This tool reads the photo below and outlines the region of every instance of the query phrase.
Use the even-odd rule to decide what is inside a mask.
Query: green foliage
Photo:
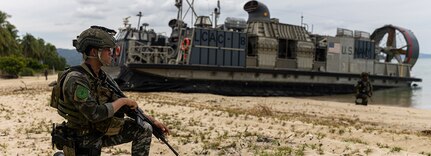
[[[33,70],[37,72],[41,72],[43,69],[47,68],[47,65],[44,65],[39,62],[36,60],[31,58],[27,58],[26,61],[26,67]]]
[[[21,76],[34,76],[34,70],[30,68],[26,67],[25,68],[24,67],[20,73]]]
[[[1,11],[0,12],[0,56],[5,56],[14,54],[18,54],[20,48],[17,39],[18,37],[16,27],[7,21],[7,18],[11,17],[11,16]]]
[[[8,74],[12,75],[13,77],[17,77],[18,75],[22,70],[25,66],[26,65],[25,62],[26,62],[24,58],[16,56],[9,56],[7,57],[0,57],[0,69]]]
[[[22,50],[23,55],[27,57],[31,57],[35,59],[39,59],[41,58],[40,47],[38,40],[33,36],[32,35],[27,33],[27,34],[24,35],[20,44],[21,44]]]
[[[293,151],[293,149],[289,147],[285,146],[287,147],[281,147],[277,148],[277,151],[272,155],[276,156],[280,156],[291,155]]]
[[[66,62],[65,58],[59,56],[54,45],[48,43],[45,47],[46,49],[44,56],[45,57],[41,60],[50,68],[54,68],[57,70],[63,70],[66,66]]]
[[[398,152],[399,152],[403,149],[402,148],[398,147],[392,147],[390,150],[391,153]]]
[[[54,68],[57,70],[63,70],[66,66],[66,60],[58,55],[56,47],[50,43],[46,43],[43,39],[34,37],[34,36],[28,33],[23,36],[20,40],[15,26],[10,23],[7,19],[11,17],[11,16],[1,11],[0,12],[0,56],[9,56],[13,55],[14,57],[23,56],[26,58],[25,66],[29,68],[29,69],[25,69],[24,74],[26,75],[31,74],[30,69],[33,72],[39,72],[46,68]],[[21,69],[17,68],[19,65],[15,67],[11,67],[9,68],[3,67],[5,72],[15,75],[19,73]]]

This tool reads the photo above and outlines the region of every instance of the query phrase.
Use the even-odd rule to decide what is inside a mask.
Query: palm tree
[[[11,17],[11,16],[1,11],[0,12],[0,56],[4,56],[12,54],[16,54],[18,53],[20,48],[18,42],[17,43],[18,34],[17,36],[18,31],[17,31],[15,26],[11,24],[7,21],[7,18]]]
[[[40,52],[39,47],[41,47],[37,44],[39,44],[36,38],[30,34],[26,33],[23,37],[20,46],[21,44],[23,55],[26,57],[31,57],[37,59],[35,60],[39,60],[40,59],[39,50]]]
[[[34,37],[34,36],[28,33],[26,34],[20,39],[18,35],[18,31],[15,26],[10,23],[10,22],[6,20],[12,16],[0,11],[0,56],[7,56],[12,54],[16,54],[27,57],[27,58],[31,58],[37,61],[41,61],[50,67],[54,67],[61,70],[66,66],[66,60],[58,55],[57,51],[55,46],[49,43],[46,43],[43,39]]]
[[[9,23],[9,21],[7,21],[7,18],[11,17],[11,16],[1,11],[0,12],[0,56],[4,56],[12,54],[17,54],[19,51],[19,45],[17,41],[18,35],[18,31],[15,26]]]

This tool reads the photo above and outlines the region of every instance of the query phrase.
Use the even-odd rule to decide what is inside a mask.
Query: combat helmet
[[[113,36],[117,33],[114,30],[99,26],[91,26],[90,28],[85,30],[78,36],[77,35],[77,39],[73,40],[73,45],[76,49],[79,52],[83,54],[84,58],[84,60],[88,58],[94,58],[86,55],[85,51],[89,46],[97,48],[114,48],[115,46],[115,40]],[[100,52],[98,58],[100,62]]]

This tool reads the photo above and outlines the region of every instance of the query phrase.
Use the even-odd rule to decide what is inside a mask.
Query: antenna
[[[214,26],[216,29],[217,25],[217,22],[220,15],[221,8],[220,5],[220,0],[218,0],[217,3],[217,8],[214,9],[214,13],[215,17],[214,22]]]
[[[182,10],[183,1],[181,0],[175,0],[175,6],[176,6],[178,10],[176,23],[175,23],[179,28],[182,27],[182,18],[181,20],[182,16],[182,14],[183,8]],[[172,29],[174,28],[173,26]]]
[[[140,17],[139,18],[138,20],[138,24],[137,29],[139,29],[140,24],[140,20],[142,16],[143,16],[141,10],[136,16]]]
[[[130,16],[129,16],[125,18],[123,18],[123,23],[125,27],[126,29],[129,24],[129,20]]]
[[[177,17],[178,21],[182,16],[182,0],[175,0],[175,5],[178,9],[178,13]]]
[[[208,15],[210,15],[212,21],[217,21],[215,20],[215,16],[214,12],[212,12]],[[214,25],[213,25],[213,27],[217,27]],[[214,24],[216,23],[212,23]]]
[[[303,13],[301,13],[301,26],[303,26],[303,20],[304,16],[303,18]]]

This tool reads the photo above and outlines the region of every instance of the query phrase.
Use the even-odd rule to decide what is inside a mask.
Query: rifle
[[[372,95],[373,94],[367,94],[367,95],[369,98],[371,102],[373,102]]]
[[[175,149],[168,143],[162,130],[153,123],[150,119],[145,116],[143,110],[141,110],[138,106],[135,110],[131,110],[128,106],[124,107],[124,106],[120,109],[126,109],[125,112],[127,112],[128,116],[132,117],[137,123],[139,125],[143,127],[145,122],[149,123],[152,126],[153,132],[152,132],[155,137],[160,140],[169,147],[172,152],[177,156],[179,155]],[[117,87],[111,78],[109,78],[107,79],[108,85],[118,97],[122,97],[120,98],[126,97],[122,91]]]

